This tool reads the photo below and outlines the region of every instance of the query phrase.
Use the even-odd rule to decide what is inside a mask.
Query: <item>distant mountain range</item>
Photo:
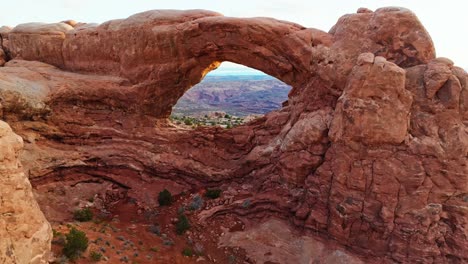
[[[198,116],[204,115],[211,112],[220,111],[231,115],[240,116],[247,116],[253,114],[265,114],[273,110],[280,108],[283,102],[287,100],[287,96],[291,87],[272,77],[264,74],[252,74],[248,75],[243,74],[239,75],[207,75],[204,80],[186,92],[173,109],[173,114],[177,115]]]

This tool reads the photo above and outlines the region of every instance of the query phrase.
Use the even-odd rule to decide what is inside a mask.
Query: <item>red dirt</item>
[[[138,212],[138,207],[129,199],[121,201],[114,205],[108,218],[102,219],[95,217],[93,221],[84,223],[72,222],[62,224],[52,223],[53,228],[57,231],[66,234],[72,225],[85,232],[90,241],[88,249],[76,263],[81,264],[94,263],[89,256],[92,251],[99,252],[106,257],[107,261],[103,258],[100,262],[115,263],[212,263],[241,263],[246,259],[243,250],[227,248],[218,248],[218,239],[222,232],[222,228],[232,231],[242,230],[243,224],[236,217],[224,216],[211,219],[208,226],[199,223],[192,212],[185,210],[186,215],[190,220],[191,228],[183,235],[176,235],[175,226],[171,220],[178,217],[178,210],[186,201],[190,201],[190,195],[185,194],[176,196],[171,206],[158,207],[156,216]],[[203,248],[203,255],[190,257],[182,255],[182,251],[186,248],[192,249],[197,246]],[[153,234],[149,229],[154,223],[160,226],[160,235]],[[62,246],[53,243],[53,251],[55,256],[60,256]],[[174,245],[163,245],[166,240],[174,241]],[[124,256],[128,256],[128,262],[123,261]]]

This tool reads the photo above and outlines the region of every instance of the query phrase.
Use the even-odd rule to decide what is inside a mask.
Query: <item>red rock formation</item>
[[[13,58],[0,71],[0,95],[4,119],[25,139],[26,145],[22,160],[32,182],[36,186],[62,181],[73,183],[94,179],[114,182],[129,189],[129,195],[142,200],[140,189],[150,187],[154,177],[162,177],[187,186],[215,185],[232,182],[250,182],[259,202],[253,201],[250,208],[230,212],[249,216],[258,212],[279,214],[306,230],[321,232],[354,250],[368,255],[388,258],[398,262],[467,262],[467,208],[468,97],[467,74],[447,59],[436,58],[431,38],[413,13],[403,8],[383,8],[373,12],[362,9],[357,13],[343,16],[328,33],[287,22],[264,18],[243,19],[226,17],[209,11],[151,11],[97,25],[76,24],[28,25],[19,26],[8,33],[9,44],[4,47]],[[185,130],[172,126],[166,119],[177,100],[192,86],[200,81],[207,72],[226,60],[259,69],[293,86],[285,107],[249,124],[232,129],[208,128]]]

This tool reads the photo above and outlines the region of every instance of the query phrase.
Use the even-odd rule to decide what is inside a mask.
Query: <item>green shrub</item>
[[[173,204],[172,203],[172,194],[166,189],[164,189],[164,190],[160,192],[158,197],[158,201],[161,206],[165,206]]]
[[[72,227],[70,231],[66,236],[66,242],[63,248],[63,254],[67,257],[72,260],[74,260],[80,257],[83,252],[88,248],[88,239],[85,233],[76,229],[76,228]]]
[[[178,208],[177,213],[178,214],[183,214],[185,212],[185,208],[186,207],[182,206]]]
[[[65,244],[66,240],[65,235],[60,232],[56,231],[57,230],[53,229],[53,235],[52,244],[61,245],[63,246]]]
[[[185,119],[184,122],[185,125],[193,125],[193,124],[192,120],[188,119]]]
[[[207,189],[206,194],[205,192],[205,196],[211,199],[215,199],[220,197],[222,191],[219,189]]]
[[[90,254],[90,257],[92,261],[97,262],[101,260],[103,256],[101,253],[94,251],[93,250]]]
[[[60,232],[54,229],[52,229],[53,233],[53,237],[55,237],[53,238],[62,236],[64,235]]]
[[[179,235],[181,235],[185,233],[190,227],[190,223],[186,215],[182,214],[178,216],[178,221],[176,224],[176,233]]]
[[[182,255],[190,257],[194,256],[193,255],[193,250],[190,248],[187,247],[183,249],[182,254]]]
[[[92,220],[93,216],[93,213],[90,208],[85,208],[80,210],[80,209],[74,211],[74,216],[73,218],[78,221],[82,222],[86,222]]]

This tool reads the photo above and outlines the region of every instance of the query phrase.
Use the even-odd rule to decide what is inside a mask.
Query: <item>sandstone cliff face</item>
[[[5,122],[0,121],[0,201],[0,263],[48,263],[52,234],[50,226],[46,220],[33,196],[31,185],[28,180],[23,171],[19,161],[19,153],[23,146],[23,141],[18,135],[14,134],[9,126]]]
[[[8,33],[8,42],[4,47],[13,58],[0,69],[2,116],[27,142],[21,159],[34,186],[43,186],[55,181],[74,183],[95,180],[115,182],[129,190],[130,195],[143,201],[139,188],[150,186],[155,177],[165,178],[186,186],[211,186],[232,182],[247,182],[253,186],[254,197],[251,208],[233,209],[228,213],[244,215],[279,215],[305,230],[328,235],[342,244],[364,254],[386,258],[399,262],[467,262],[468,208],[467,200],[468,108],[467,74],[447,59],[436,58],[431,38],[413,13],[403,8],[383,8],[373,12],[363,9],[340,18],[329,33],[287,22],[264,18],[245,19],[229,18],[209,11],[150,11],[100,25],[66,24],[20,26]],[[172,126],[167,120],[173,106],[182,95],[225,59],[261,70],[293,86],[286,106],[246,125],[232,129],[206,128],[187,130]]]

